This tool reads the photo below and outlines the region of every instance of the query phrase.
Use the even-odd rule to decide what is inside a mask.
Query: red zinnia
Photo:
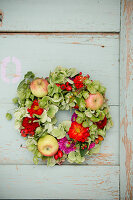
[[[21,132],[21,136],[26,137],[28,134],[32,136],[36,133],[35,132],[36,128],[40,126],[38,122],[34,122],[35,119],[36,121],[36,118],[32,118],[26,117],[23,119],[22,126],[25,128],[20,130],[22,131],[19,132]]]
[[[37,100],[34,100],[32,105],[31,106],[30,110],[28,107],[27,111],[31,114],[30,115],[32,118],[33,114],[41,115],[43,113],[43,109],[39,107],[39,104]]]
[[[97,124],[97,125],[99,129],[103,129],[106,125],[107,124],[107,120],[106,115],[103,120],[95,123]]]
[[[83,124],[79,124],[76,122],[72,122],[71,126],[68,132],[69,137],[73,139],[78,141],[85,142],[85,141],[89,135],[90,135],[88,131],[89,129],[90,128],[85,128],[81,125]]]

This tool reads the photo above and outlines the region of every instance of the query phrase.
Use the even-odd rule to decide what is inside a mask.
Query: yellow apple
[[[56,154],[58,150],[59,146],[57,141],[55,137],[54,139],[54,137],[50,135],[47,135],[39,139],[38,144],[38,149],[41,154],[45,156],[52,156]]]
[[[30,85],[31,92],[32,92],[34,96],[39,97],[43,97],[48,94],[48,86],[49,84],[47,80],[42,78],[38,78],[38,79],[33,80]]]

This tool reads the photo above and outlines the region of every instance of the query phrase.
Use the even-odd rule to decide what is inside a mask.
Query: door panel
[[[62,199],[114,199],[119,199],[119,166],[56,166],[52,168],[44,166],[22,165],[10,165],[2,166],[1,164],[0,169],[2,182],[0,182],[1,194],[1,198],[5,198],[5,193],[7,198],[15,198],[20,199],[24,198],[29,199]]]
[[[1,92],[0,99],[0,178],[0,198],[3,199],[22,199],[26,198],[39,199],[119,199],[120,152],[119,113],[121,108],[119,100],[120,98],[119,86],[120,78],[119,62],[120,56],[119,50],[120,14],[120,0],[67,0],[69,1],[59,0],[55,1],[51,0],[28,0],[30,1],[13,0],[11,4],[9,0],[0,0],[0,65],[1,69],[0,74],[0,88]],[[13,107],[11,100],[16,94],[17,85],[27,71],[32,71],[38,75],[47,76],[57,65],[61,65],[65,67],[75,67],[84,74],[88,73],[92,79],[100,80],[107,89],[107,96],[110,109],[114,124],[113,128],[108,131],[99,153],[90,157],[86,157],[86,161],[81,165],[73,165],[66,162],[65,164],[51,168],[40,162],[38,166],[34,165],[32,159],[32,153],[27,150],[25,145],[25,141],[14,128],[14,121],[8,122],[5,118],[6,111],[13,113]],[[125,193],[129,194],[131,183],[128,178],[131,171],[128,165],[125,171],[125,161],[130,161],[122,158],[125,154],[124,148],[121,144],[122,148],[121,162],[123,166],[121,173],[125,172],[123,178],[121,178],[122,182],[128,180],[127,189],[121,184],[124,192],[121,192],[123,199]],[[71,112],[64,111],[57,114],[57,118],[59,122],[63,119],[70,119]],[[122,141],[126,134],[126,121],[122,121]],[[123,12],[131,12],[130,9],[126,10],[127,5],[127,1],[122,1],[123,8]],[[123,110],[122,115],[125,116],[124,102],[122,100]],[[128,101],[130,91],[125,98]],[[122,35],[124,43],[126,35]],[[121,67],[121,79],[124,72],[123,72]],[[126,156],[129,151],[127,145]],[[2,72],[6,67],[6,73]],[[129,27],[124,20],[125,26]],[[127,34],[126,29],[124,34]]]
[[[1,31],[22,32],[119,32],[120,28],[120,0],[101,0],[103,1],[95,0],[84,0],[84,2],[81,0],[55,0],[57,1],[51,0],[38,0],[40,1],[33,0],[23,1],[13,0],[13,3],[11,5],[10,0],[2,0],[0,3],[0,7],[3,18],[3,22],[0,28]]]

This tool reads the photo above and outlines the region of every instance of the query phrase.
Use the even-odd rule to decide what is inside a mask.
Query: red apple
[[[104,100],[103,96],[98,92],[95,94],[90,94],[88,98],[84,101],[86,101],[86,107],[91,109],[92,110],[96,110],[100,108],[103,104]]]
[[[57,141],[55,137],[54,139],[54,137],[50,135],[47,135],[39,139],[38,144],[38,149],[41,154],[45,156],[52,156],[56,154],[58,150],[59,146]]]
[[[39,78],[34,80],[33,80],[30,85],[31,92],[32,92],[34,96],[39,97],[43,97],[48,94],[48,86],[49,84],[47,80],[42,78],[43,79]]]

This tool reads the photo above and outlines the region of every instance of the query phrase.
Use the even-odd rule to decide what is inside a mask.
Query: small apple
[[[100,108],[103,104],[104,100],[103,96],[98,92],[95,94],[90,94],[88,98],[84,101],[86,101],[86,107],[91,109],[92,110],[96,110]]]
[[[47,80],[42,78],[38,78],[38,79],[33,80],[30,85],[31,92],[32,92],[34,96],[39,97],[43,97],[48,94],[48,86],[49,84]]]
[[[41,154],[45,156],[52,156],[56,154],[58,150],[59,146],[57,141],[54,137],[50,135],[47,135],[39,139],[38,144],[38,149]]]

